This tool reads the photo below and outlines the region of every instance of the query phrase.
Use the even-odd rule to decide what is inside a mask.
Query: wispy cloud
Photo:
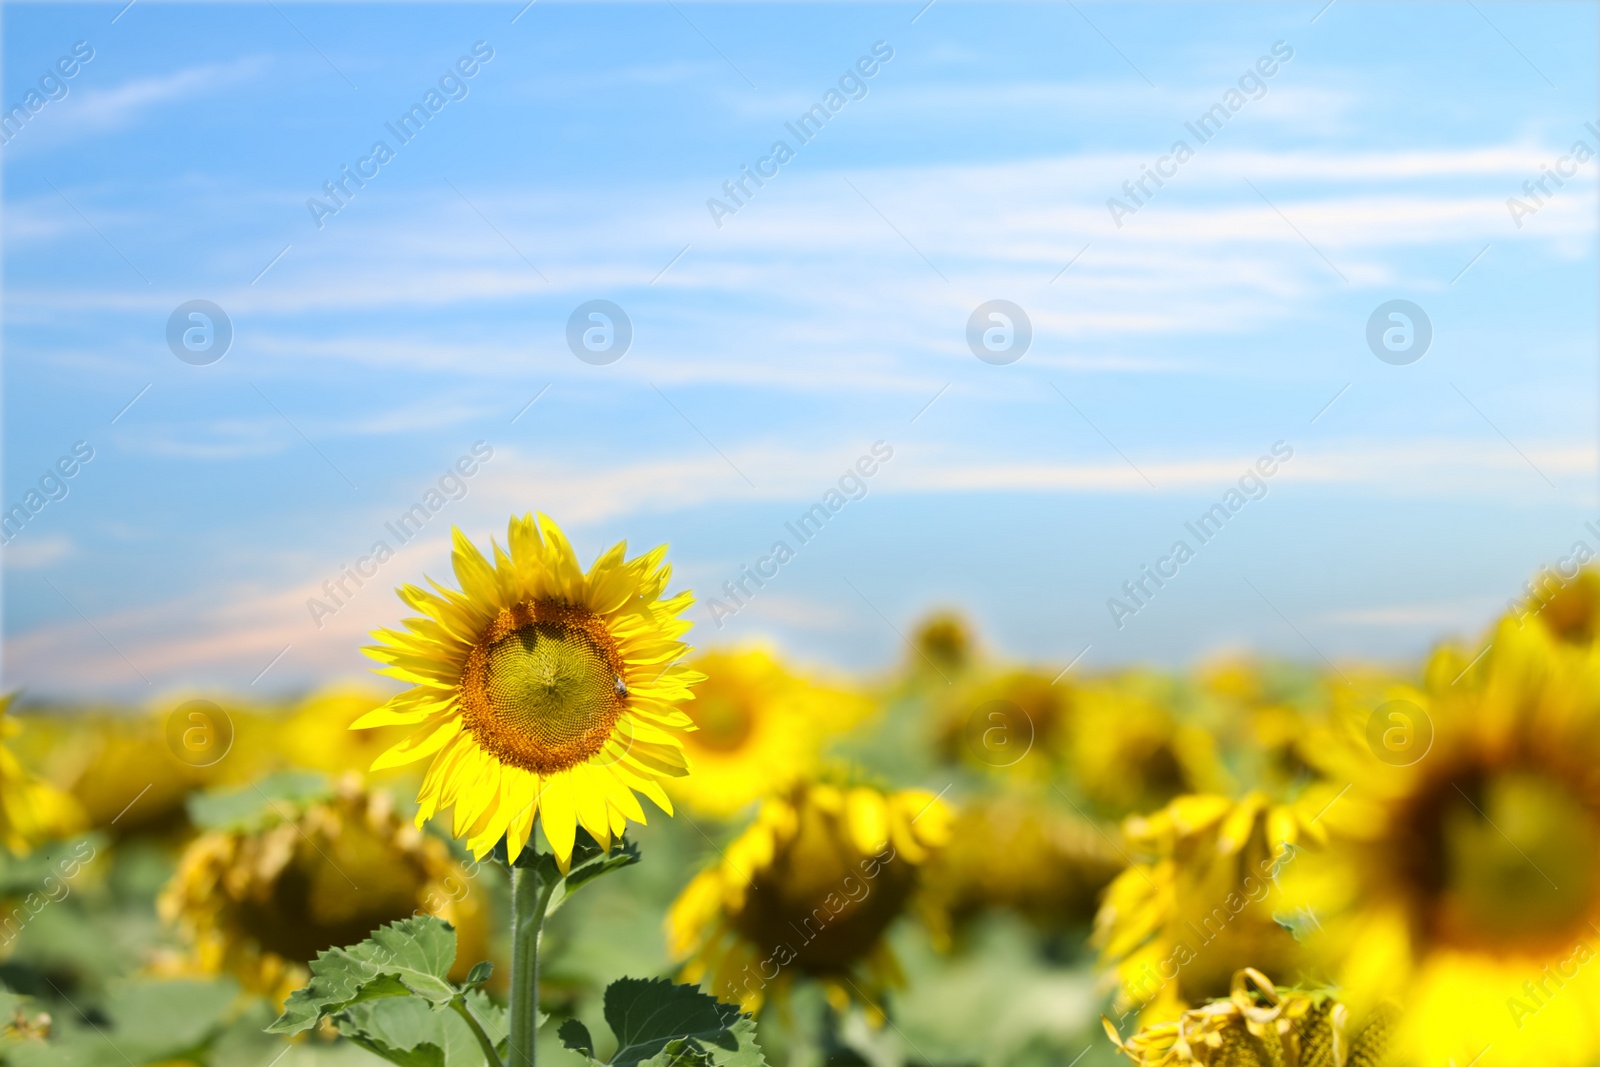
[[[203,64],[160,75],[135,78],[105,89],[80,87],[58,105],[59,112],[49,116],[50,122],[33,124],[27,132],[33,136],[16,140],[15,148],[23,152],[44,150],[52,146],[111,130],[129,130],[161,108],[201,99],[228,87],[243,84],[264,74],[272,66],[270,58],[255,55],[224,63]]]

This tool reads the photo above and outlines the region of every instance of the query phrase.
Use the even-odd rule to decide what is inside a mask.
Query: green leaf
[[[387,924],[358,945],[324,951],[309,965],[313,976],[307,986],[290,995],[283,1015],[268,1028],[271,1033],[294,1034],[313,1027],[321,1019],[368,1000],[416,995],[435,1008],[446,1006],[459,991],[446,977],[455,959],[456,937],[453,926],[432,916],[418,916]]]
[[[493,973],[493,964],[488,961],[479,961],[469,972],[463,984],[463,988],[475,988],[487,982]]]
[[[299,771],[285,771],[271,774],[253,784],[234,789],[205,791],[191,795],[186,803],[190,819],[199,829],[207,830],[252,832],[270,824],[295,817],[305,805],[333,796],[333,786],[327,776],[315,772]]]
[[[566,1048],[579,1052],[592,1059],[595,1055],[593,1039],[586,1025],[576,1018],[565,1019],[558,1029],[558,1035]]]
[[[376,1000],[358,1004],[336,1018],[339,1031],[352,1042],[400,1067],[484,1067],[484,1054],[467,1024],[453,1011],[435,1010],[418,998]],[[466,996],[468,1008],[502,1053],[507,1029],[505,1011],[492,1003],[486,995],[476,991]]]
[[[604,1015],[615,1035],[619,1047],[608,1062],[613,1067],[688,1067],[764,1067],[765,1060],[755,1039],[755,1022],[735,1006],[722,1003],[694,986],[674,984],[667,980],[624,978],[610,984],[604,996]],[[565,1044],[594,1058],[593,1042],[586,1027],[575,1020],[566,1021],[559,1032]]]
[[[480,1025],[494,1042],[498,1050],[504,1051],[509,1033],[509,1016],[508,1009],[492,1001],[488,995],[481,990],[474,990],[466,994],[466,1004],[478,1021]],[[536,1029],[542,1026],[548,1016],[541,1012],[536,1019]]]

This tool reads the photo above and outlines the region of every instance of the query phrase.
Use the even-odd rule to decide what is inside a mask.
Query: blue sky
[[[267,694],[363,673],[363,633],[402,614],[391,586],[447,572],[450,522],[485,544],[516,510],[543,509],[565,525],[586,557],[621,537],[642,549],[669,540],[679,584],[712,595],[750,566],[878,440],[894,451],[853,500],[720,627],[698,607],[697,644],[773,641],[806,662],[875,669],[906,655],[901,636],[932,606],[964,607],[996,650],[1062,664],[1183,663],[1245,646],[1302,659],[1413,656],[1444,635],[1478,631],[1537,567],[1565,557],[1596,517],[1596,166],[1560,160],[1594,133],[1596,13],[1590,5],[1195,5],[805,4],[209,5],[5,5],[3,101],[9,110],[44,78],[53,94],[4,146],[4,506],[10,510],[80,440],[95,453],[4,547],[4,683],[40,699],[153,699],[183,686]],[[1119,629],[1107,605],[1279,441],[1293,453],[1250,501]],[[232,321],[232,347],[208,366],[178,360],[166,342],[168,316],[189,300],[213,301]],[[1003,366],[976,359],[965,338],[975,308],[997,298],[1023,307],[1034,335],[1023,357]],[[595,366],[567,348],[568,316],[591,299],[620,305],[634,333],[622,359]],[[1422,307],[1434,336],[1420,361],[1392,366],[1367,347],[1367,319],[1391,299]],[[478,442],[493,452],[407,546],[385,530]],[[314,620],[306,602],[383,539],[399,550],[331,616]],[[892,53],[806,144],[787,129],[876,48]],[[784,140],[794,154],[737,211],[715,220],[706,203]],[[407,144],[387,130],[480,43],[481,60]],[[393,155],[332,215],[307,204],[382,139]],[[1278,46],[1223,125],[1203,144],[1187,129]],[[1193,152],[1152,195],[1133,205],[1124,189],[1184,139]],[[46,78],[81,40],[94,54],[61,84]]]

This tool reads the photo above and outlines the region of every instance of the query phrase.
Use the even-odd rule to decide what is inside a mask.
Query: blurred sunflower
[[[1328,680],[1306,670],[1277,665],[1270,669],[1251,659],[1234,658],[1215,661],[1198,670],[1196,680],[1202,699],[1201,720],[1212,726],[1219,739],[1221,757],[1238,778],[1279,795],[1289,792],[1317,775],[1301,754],[1301,745],[1318,721],[1314,711],[1326,704]]]
[[[1154,680],[1137,675],[1103,680],[1077,688],[1066,746],[1071,781],[1100,816],[1115,817],[1152,810],[1181,795],[1219,790],[1227,783],[1211,734],[1197,725],[1178,720],[1156,689]]]
[[[975,642],[969,625],[964,617],[956,611],[945,610],[930,614],[915,626],[912,644],[917,653],[910,665],[913,673],[923,673],[931,669],[949,676],[944,680],[949,681],[973,665],[975,658]]]
[[[288,766],[340,774],[355,768],[367,768],[383,753],[401,741],[410,731],[401,726],[355,730],[350,729],[354,723],[386,702],[388,696],[371,688],[351,685],[330,688],[314,692],[294,706],[278,732],[278,750]]]
[[[929,863],[924,878],[928,909],[937,942],[946,947],[959,927],[983,912],[1000,909],[1013,911],[1040,929],[1051,933],[1089,926],[1094,917],[1101,892],[1125,866],[1112,842],[1094,825],[1076,815],[1061,813],[1028,796],[1004,795],[964,805],[955,817],[948,845]]]
[[[427,835],[396,814],[389,794],[364,788],[355,776],[347,776],[330,797],[298,806],[275,801],[267,819],[249,829],[205,831],[187,847],[157,906],[162,918],[184,930],[192,946],[186,958],[168,964],[165,970],[235,975],[249,991],[281,1000],[308,979],[306,964],[324,949],[361,942],[375,927],[425,910],[456,925],[462,972],[486,950],[485,896],[439,838]]]
[[[900,971],[883,935],[905,910],[919,879],[919,871],[950,836],[951,812],[937,796],[917,789],[886,794],[869,787],[840,788],[830,784],[800,784],[786,796],[765,800],[754,822],[724,852],[721,860],[696,876],[674,902],[667,917],[669,950],[684,960],[683,979],[700,982],[718,996],[754,1013],[767,1001],[783,1003],[797,974],[820,981],[832,1007],[842,1012],[855,1000],[864,1004],[870,1018],[880,1019],[883,990],[902,982]]]
[[[27,770],[7,745],[0,741],[0,841],[13,855],[24,855],[41,842],[66,836],[84,827],[86,816],[75,799]],[[14,695],[0,696],[0,739],[14,738],[23,727],[9,715]]]
[[[1296,855],[1293,846],[1304,840],[1319,841],[1325,837],[1316,817],[1331,795],[1318,787],[1290,805],[1273,805],[1259,792],[1237,801],[1214,795],[1184,796],[1149,817],[1133,816],[1123,823],[1128,846],[1143,857],[1115,878],[1107,891],[1097,919],[1096,942],[1100,945],[1103,964],[1113,968],[1119,985],[1115,1008],[1121,1015],[1138,1010],[1142,1023],[1168,1022],[1213,998],[1225,995],[1232,977],[1241,967],[1254,966],[1280,976],[1297,976],[1301,966],[1301,949],[1288,928],[1275,919],[1277,877]]]
[[[1324,763],[1332,780],[1350,782],[1349,793],[1326,812],[1330,848],[1289,872],[1284,887],[1295,902],[1318,915],[1307,945],[1327,960],[1353,1008],[1392,996],[1405,1008],[1394,1038],[1403,1062],[1467,1063],[1493,1047],[1496,1064],[1562,1067],[1593,1064],[1600,1055],[1600,967],[1589,966],[1600,954],[1600,658],[1558,615],[1538,626],[1502,619],[1482,653],[1443,648],[1430,659],[1420,689],[1394,685],[1377,708],[1353,702],[1338,709],[1337,724],[1307,751]],[[1594,586],[1587,576],[1575,585],[1574,599]]]
[[[98,710],[54,717],[47,723],[34,720],[52,736],[38,758],[46,777],[71,793],[84,812],[89,826],[122,838],[148,836],[173,838],[187,831],[186,799],[195,789],[253,779],[269,764],[274,748],[272,737],[276,719],[260,711],[235,705],[225,707],[208,701],[194,704],[194,713],[203,716],[206,739],[221,747],[193,753],[181,744],[185,731],[195,731],[188,702],[175,702],[132,713]]]
[[[862,696],[817,685],[790,673],[766,650],[706,653],[691,664],[707,678],[696,686],[693,699],[685,708],[695,727],[681,741],[695,773],[668,781],[668,792],[692,810],[727,819],[753,801],[783,790],[815,770],[823,742],[831,732],[843,730],[864,718],[870,706]]]
[[[1135,1063],[1145,1067],[1179,1067],[1196,1064],[1206,1067],[1378,1067],[1385,1062],[1390,1017],[1382,1011],[1359,1024],[1352,1022],[1348,1009],[1327,993],[1278,990],[1266,976],[1251,968],[1234,974],[1228,997],[1189,1011],[1176,1020],[1150,1026],[1123,1041],[1107,1019],[1106,1028],[1111,1040]]]
[[[1579,571],[1572,579],[1563,581],[1553,571],[1545,570],[1527,585],[1531,596],[1522,608],[1554,637],[1570,644],[1591,645],[1600,631],[1600,569],[1586,568]]]
[[[945,760],[964,762],[1026,777],[1049,777],[1057,766],[1061,748],[1069,735],[1075,704],[1075,690],[1067,683],[1053,684],[1050,676],[1020,667],[986,675],[959,686],[950,697],[940,702],[937,728],[937,746]]]
[[[646,821],[636,791],[672,813],[660,780],[688,773],[680,733],[693,723],[678,706],[703,676],[677,663],[690,649],[679,639],[692,624],[677,617],[693,603],[689,593],[661,599],[672,570],[662,563],[666,546],[626,561],[626,543],[617,543],[584,572],[566,538],[549,517],[528,515],[510,520],[507,551],[495,544],[492,563],[456,528],[452,564],[461,593],[430,582],[436,592],[405,584],[397,593],[422,616],[405,620],[405,631],[379,630],[367,654],[387,665],[378,671],[414,686],[355,722],[353,729],[405,724],[413,733],[373,761],[373,771],[431,758],[419,792],[419,823],[454,805],[454,831],[481,860],[503,836],[513,862],[531,836],[536,813],[561,869],[567,870],[579,824],[604,847],[632,821]]]

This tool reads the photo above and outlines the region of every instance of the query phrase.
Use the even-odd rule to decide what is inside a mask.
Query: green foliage
[[[432,916],[417,916],[381,926],[370,938],[354,946],[325,950],[310,964],[311,982],[289,996],[283,1015],[268,1028],[272,1033],[295,1034],[314,1027],[323,1017],[337,1017],[355,1005],[379,998],[418,996],[433,1010],[448,1006],[452,1000],[489,977],[485,966],[473,968],[474,983],[457,987],[446,978],[455,958],[456,938],[453,926]]]
[[[42,897],[52,897],[59,893],[60,884],[73,884],[84,866],[107,847],[106,835],[96,832],[66,841],[55,841],[41,845],[25,857],[14,856],[8,850],[0,849],[0,895],[20,897],[35,893]]]
[[[204,791],[191,795],[186,802],[190,819],[199,829],[236,832],[253,832],[273,823],[292,818],[306,805],[333,796],[332,784],[325,774],[305,771],[284,771],[271,774],[255,783],[234,789]]]
[[[617,1049],[608,1061],[597,1060],[595,1044],[585,1024],[570,1018],[560,1026],[559,1034],[565,1046],[611,1067],[763,1067],[765,1061],[755,1038],[755,1022],[736,1007],[721,1002],[691,985],[672,984],[669,980],[624,978],[612,983],[605,992],[604,1015],[617,1040]]]
[[[282,1015],[266,1029],[270,1033],[290,1035],[308,1030],[327,1018],[353,1043],[401,1067],[476,1067],[487,1062],[498,1067],[508,1028],[505,1010],[493,1004],[479,987],[491,977],[492,964],[479,962],[459,986],[447,978],[456,957],[456,930],[441,919],[419,916],[387,924],[357,945],[323,951],[310,965],[312,976],[307,986],[291,994]]]
[[[134,981],[110,986],[98,1020],[71,1014],[57,1015],[51,1038],[13,1037],[0,1042],[0,1060],[13,1067],[116,1067],[199,1057],[223,1029],[228,1014],[239,994],[238,986],[230,980],[181,979],[165,981]],[[37,1006],[7,993],[0,1001],[8,1021],[20,1010],[24,1018],[30,1017]]]
[[[481,1067],[486,1060],[480,1043],[465,1020],[455,1012],[436,1011],[421,999],[412,997],[369,1001],[351,1007],[340,1024],[341,1031],[354,1043],[400,1067]],[[501,1057],[504,1053],[508,1024],[505,1009],[496,1005],[483,993],[476,989],[464,997],[464,1007],[471,1012]]]

